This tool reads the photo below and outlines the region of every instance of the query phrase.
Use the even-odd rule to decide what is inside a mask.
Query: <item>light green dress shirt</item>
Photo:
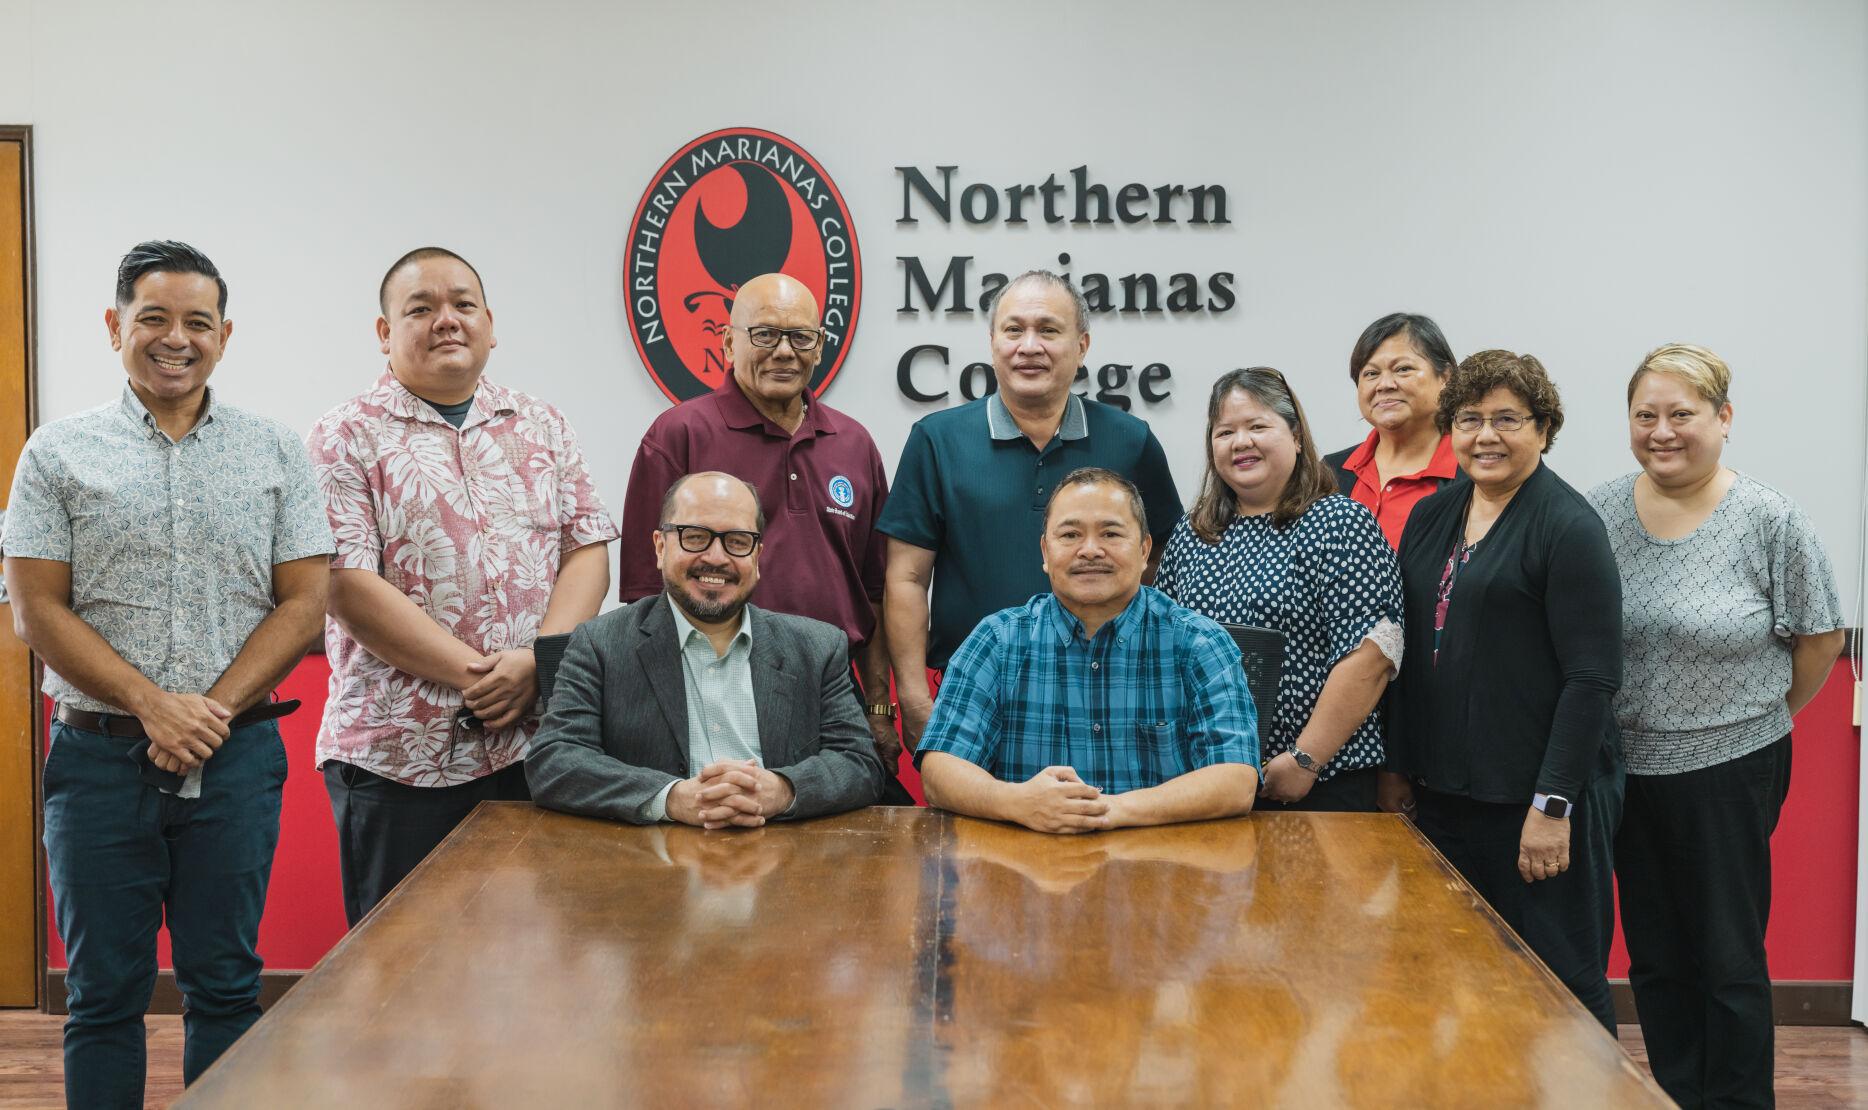
[[[690,775],[713,762],[724,760],[762,759],[756,705],[753,698],[750,662],[752,623],[742,611],[740,626],[724,656],[717,655],[709,638],[690,621],[678,605],[664,595],[673,615],[681,650],[686,707]],[[646,815],[650,821],[667,820],[666,801],[673,786],[672,781],[650,801]]]

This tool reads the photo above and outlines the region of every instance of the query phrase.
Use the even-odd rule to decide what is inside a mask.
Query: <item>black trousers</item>
[[[1350,812],[1377,812],[1376,799],[1379,768],[1370,767],[1336,774],[1329,779],[1316,782],[1303,799],[1292,803],[1276,802],[1262,796],[1254,803],[1254,808],[1263,811]]]
[[[1671,775],[1628,775],[1627,813],[1616,844],[1622,920],[1631,961],[1630,978],[1654,1078],[1680,1106],[1773,1107],[1774,1026],[1765,941],[1771,897],[1771,839],[1790,785],[1791,739],[1788,735],[1764,748],[1713,767]]]
[[[1555,877],[1527,883],[1518,872],[1516,859],[1529,804],[1490,803],[1415,786],[1418,827],[1611,1034],[1617,1029],[1606,974],[1614,923],[1612,849],[1622,810],[1623,773],[1618,769],[1600,772],[1584,791],[1571,818],[1570,869]]]
[[[530,800],[522,762],[468,783],[434,788],[408,786],[334,759],[324,764],[323,773],[337,828],[345,909],[348,924],[353,928],[455,828],[483,800]]]

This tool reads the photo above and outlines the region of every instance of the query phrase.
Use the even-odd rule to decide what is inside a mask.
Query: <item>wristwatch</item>
[[[1553,794],[1537,793],[1533,796],[1532,807],[1552,819],[1565,819],[1571,815],[1572,803],[1567,799]]]
[[[898,715],[897,704],[890,702],[866,704],[866,711],[869,716],[878,717],[894,720]]]
[[[1311,756],[1300,748],[1294,746],[1291,750],[1294,760],[1300,768],[1313,774],[1319,774],[1321,765]]]

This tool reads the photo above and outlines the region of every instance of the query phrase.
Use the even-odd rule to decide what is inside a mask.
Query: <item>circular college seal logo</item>
[[[809,387],[820,397],[842,367],[860,310],[860,254],[845,201],[818,162],[789,139],[764,130],[736,128],[711,132],[688,143],[662,166],[638,203],[630,228],[625,289],[631,334],[648,374],[674,403],[702,395],[722,385],[732,369],[723,358],[722,343],[736,293],[747,280],[779,270],[803,282],[818,299],[826,335]]]
[[[831,479],[828,485],[828,494],[839,507],[848,508],[853,505],[855,498],[853,485],[847,477],[838,475]]]

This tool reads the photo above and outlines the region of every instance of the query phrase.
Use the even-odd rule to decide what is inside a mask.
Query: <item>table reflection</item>
[[[1405,824],[1383,816],[1282,814],[1064,838],[922,810],[879,809],[751,831],[624,827],[507,805],[485,807],[183,1098],[187,1106],[662,1105],[1342,1105],[1661,1104],[1658,1095],[1592,1019]]]

